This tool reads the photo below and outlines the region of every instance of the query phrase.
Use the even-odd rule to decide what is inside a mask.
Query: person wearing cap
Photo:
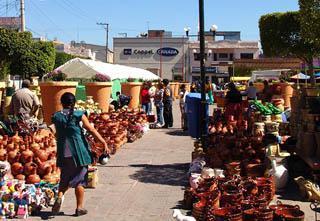
[[[17,90],[13,95],[12,98],[10,106],[10,114],[24,119],[28,119],[34,117],[40,106],[40,103],[38,98],[36,94],[34,93],[29,89],[31,84],[29,80],[24,80],[22,83],[22,88]]]

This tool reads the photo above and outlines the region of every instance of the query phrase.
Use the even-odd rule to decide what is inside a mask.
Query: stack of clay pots
[[[136,140],[142,136],[143,132],[143,127],[146,125],[147,121],[146,115],[142,112],[138,112],[123,110],[117,112],[105,113],[98,114],[94,113],[89,116],[89,120],[93,123],[95,127],[102,136],[106,141],[109,148],[113,150],[113,154],[124,144],[128,142],[132,142]],[[94,155],[94,159],[98,159],[103,153],[103,148],[100,143],[98,143],[89,135],[88,139],[91,145]]]
[[[47,132],[39,131],[39,133],[22,137],[17,134],[12,137],[6,136],[8,135],[0,136],[0,160],[9,162],[11,166],[11,172],[14,178],[25,181],[30,184],[34,183],[38,183],[42,180],[51,183],[56,183],[59,181],[60,173],[59,169],[56,166],[56,143],[55,138],[52,134]]]

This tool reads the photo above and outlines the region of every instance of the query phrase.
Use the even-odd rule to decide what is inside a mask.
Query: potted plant
[[[99,73],[92,77],[93,82],[88,82],[85,84],[86,88],[86,92],[87,96],[92,96],[94,101],[98,103],[99,108],[104,112],[108,112],[109,110],[109,100],[111,96],[112,88],[113,83],[111,82],[109,77],[105,75]]]
[[[131,100],[128,106],[131,109],[135,109],[139,107],[140,99],[140,94],[142,83],[142,79],[130,78],[129,79],[128,77],[127,82],[123,82],[121,85],[121,93],[131,97]]]
[[[67,77],[67,75],[61,71],[60,70],[54,71],[50,73],[45,77],[46,81],[39,83],[40,87],[42,101],[42,105],[44,121],[48,124],[50,124],[52,115],[53,114],[57,111],[61,110],[62,108],[60,100],[61,97],[64,93],[69,92],[75,94],[76,92],[76,88],[78,84],[78,82],[65,81]]]

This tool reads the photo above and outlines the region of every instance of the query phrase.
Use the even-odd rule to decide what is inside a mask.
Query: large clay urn
[[[173,95],[177,100],[179,97],[180,86],[182,85],[182,84],[178,82],[176,82],[174,88]]]
[[[131,96],[131,100],[128,106],[130,110],[131,109],[135,109],[139,107],[140,94],[142,83],[140,82],[125,82],[121,84],[121,92],[127,96]]]
[[[60,100],[61,97],[64,93],[69,92],[75,94],[76,90],[76,86],[78,85],[78,82],[68,82],[63,81],[59,82],[46,82],[40,83],[41,94],[42,100],[42,104],[44,120],[47,124],[51,124],[51,118],[53,114],[57,111],[61,110],[62,108]]]
[[[288,83],[281,83],[281,93],[284,100],[284,106],[287,107],[291,107],[291,103],[290,100],[293,95],[294,88],[293,90],[292,84]]]
[[[111,95],[113,82],[90,82],[85,84],[86,88],[86,95],[88,96],[92,96],[94,101],[98,103],[99,108],[104,112],[108,112],[109,108],[109,100]]]

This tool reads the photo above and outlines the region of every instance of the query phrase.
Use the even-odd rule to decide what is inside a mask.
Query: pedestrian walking
[[[181,115],[181,128],[184,130],[188,129],[187,128],[187,117],[185,109],[185,104],[186,96],[188,93],[188,91],[186,89],[186,85],[184,84],[183,83],[180,87],[179,99],[179,103]]]
[[[164,128],[172,127],[173,125],[172,105],[173,98],[172,91],[169,85],[169,80],[167,79],[165,79],[162,81],[164,85],[164,94],[163,98],[164,108],[164,114],[163,112],[164,117],[164,121],[165,123],[163,127]]]
[[[253,100],[257,99],[257,89],[254,87],[253,82],[249,82],[249,86],[246,91],[247,99],[249,100]]]
[[[156,127],[162,127],[164,124],[163,110],[164,110],[163,98],[164,94],[164,87],[162,82],[159,82],[157,86],[157,90],[156,90],[154,99],[154,103],[156,107],[157,118],[157,122]]]
[[[57,145],[57,166],[61,169],[61,174],[58,193],[58,196],[52,208],[52,214],[58,214],[60,210],[64,197],[64,195],[69,188],[75,188],[76,202],[75,216],[81,216],[87,214],[88,210],[84,209],[84,187],[87,183],[88,167],[92,162],[92,156],[89,145],[83,133],[82,127],[80,126],[80,122],[82,122],[84,128],[95,137],[94,138],[102,143],[105,149],[106,153],[111,153],[105,141],[97,131],[91,124],[83,111],[74,110],[76,99],[72,93],[66,93],[61,96],[61,103],[64,109],[55,113],[52,118],[56,133]]]
[[[149,93],[149,86],[148,82],[144,82],[142,87],[141,94],[141,102],[143,111],[147,114],[149,114],[151,110],[150,111],[151,107],[150,108],[151,99]]]

